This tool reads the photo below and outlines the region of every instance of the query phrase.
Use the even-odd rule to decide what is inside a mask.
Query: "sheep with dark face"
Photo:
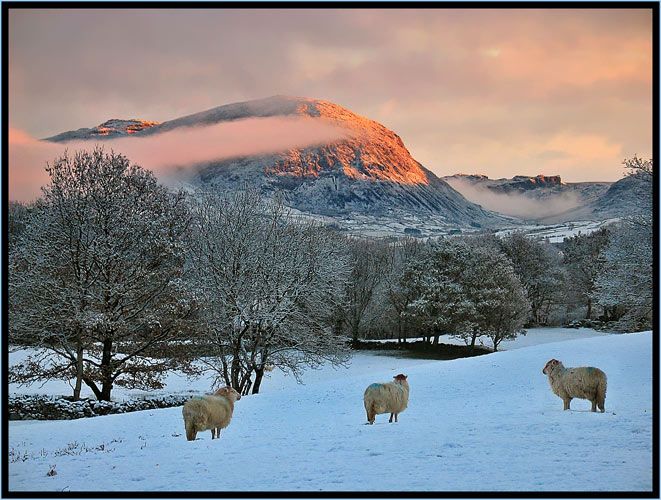
[[[187,440],[192,441],[196,439],[197,432],[201,432],[207,430],[211,430],[213,439],[220,437],[220,430],[228,426],[231,420],[233,413],[235,401],[241,399],[241,395],[237,391],[230,387],[224,387],[219,389],[212,395],[194,397],[188,400],[184,405],[182,410],[185,426]]]
[[[547,375],[552,391],[563,400],[564,406],[564,411],[570,409],[570,403],[573,398],[585,399],[590,401],[592,404],[591,412],[597,412],[597,406],[602,413],[605,411],[605,401],[607,385],[607,378],[605,373],[598,368],[592,367],[584,367],[566,368],[559,360],[551,359],[546,364],[543,369],[543,373]]]
[[[392,382],[384,383],[374,383],[367,387],[364,393],[364,404],[367,415],[368,424],[374,424],[376,414],[390,413],[389,423],[393,421],[393,416],[396,423],[398,414],[406,409],[408,403],[409,393],[409,385],[407,381],[407,376],[403,374],[397,374]]]

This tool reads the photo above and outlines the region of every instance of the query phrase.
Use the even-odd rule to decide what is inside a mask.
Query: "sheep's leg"
[[[597,403],[600,410],[603,414],[605,411],[605,400],[602,400]]]
[[[377,413],[374,405],[373,403],[367,411],[368,421],[370,424],[374,424],[375,420],[375,417]]]
[[[591,400],[591,404],[592,404],[591,408],[591,412],[596,412],[597,410],[597,404],[596,400]]]
[[[572,398],[563,398],[564,406],[563,410],[569,410],[570,408],[570,403]]]
[[[393,419],[394,413],[392,413],[390,414],[389,423],[392,423]]]
[[[398,413],[395,413],[395,422],[398,422]]]

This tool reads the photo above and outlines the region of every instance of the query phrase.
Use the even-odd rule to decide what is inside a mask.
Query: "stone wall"
[[[83,399],[74,402],[69,398],[62,396],[28,395],[9,395],[8,414],[9,420],[53,420],[72,419],[145,410],[181,406],[191,397],[187,395],[171,395],[124,401],[99,401],[91,399]]]

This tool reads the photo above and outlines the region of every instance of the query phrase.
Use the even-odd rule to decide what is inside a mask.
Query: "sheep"
[[[409,393],[409,385],[407,381],[407,376],[403,374],[399,374],[394,377],[394,381],[386,383],[374,383],[368,386],[364,393],[364,404],[367,415],[367,420],[370,425],[374,423],[376,414],[390,413],[390,417],[389,422],[392,423],[394,417],[396,423],[398,420],[398,414],[406,409],[408,403]]]
[[[217,390],[213,395],[197,396],[190,399],[185,403],[182,410],[185,426],[187,440],[192,441],[196,439],[197,432],[201,432],[207,430],[211,430],[212,435],[212,439],[219,438],[221,429],[226,428],[229,424],[233,414],[234,406],[235,401],[240,400],[241,396],[237,391],[230,387],[224,387]]]
[[[563,366],[562,362],[555,359],[551,359],[545,365],[542,372],[547,375],[552,391],[564,401],[564,410],[570,410],[570,403],[573,398],[588,399],[592,404],[591,412],[597,412],[597,405],[601,412],[605,412],[605,401],[607,385],[607,378],[605,373],[600,369],[593,367],[583,367],[567,368]]]

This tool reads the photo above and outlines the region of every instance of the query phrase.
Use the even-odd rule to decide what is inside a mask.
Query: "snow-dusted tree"
[[[529,306],[525,293],[508,259],[492,246],[482,246],[473,242],[455,238],[440,241],[427,259],[412,264],[405,274],[404,284],[410,288],[415,298],[409,306],[410,314],[424,318],[434,335],[436,344],[440,334],[449,333],[462,339],[473,349],[478,338],[485,335],[491,337],[495,349],[504,338],[513,338],[520,332],[528,312]]]
[[[12,256],[9,269],[10,311],[9,331],[11,343],[32,345],[37,353],[10,370],[12,381],[25,382],[47,378],[76,379],[73,397],[78,399],[83,381],[100,400],[109,400],[114,385],[147,389],[161,387],[161,376],[180,359],[171,355],[188,326],[186,319],[194,312],[194,304],[182,281],[185,253],[183,244],[190,218],[183,193],[173,194],[158,184],[153,174],[129,163],[127,157],[97,148],[92,151],[80,151],[71,156],[66,153],[46,168],[51,180],[43,189],[43,198],[37,202]]]
[[[586,235],[580,234],[565,238],[563,244],[563,260],[566,270],[566,286],[568,302],[586,307],[585,318],[591,319],[593,310],[593,302],[592,297],[595,290],[595,282],[603,267],[603,263],[599,258],[602,251],[608,242],[609,232],[606,227]]]
[[[532,325],[547,325],[552,306],[563,301],[561,295],[563,288],[564,278],[561,266],[561,257],[558,250],[548,243],[532,239],[519,232],[515,232],[501,240],[502,249],[513,265],[515,271],[524,288],[531,307],[528,323]]]
[[[367,239],[357,238],[348,240],[347,244],[349,249],[352,267],[346,290],[346,302],[339,314],[353,341],[358,340],[367,315],[368,308],[375,297],[377,291],[384,280],[384,269],[387,263],[387,246],[381,242]]]
[[[525,334],[523,327],[527,319],[530,309],[530,305],[523,288],[510,263],[506,257],[497,254],[492,256],[490,267],[484,276],[482,295],[478,308],[478,314],[481,319],[480,329],[491,339],[494,351],[497,351],[498,347],[503,340],[514,339],[520,334]]]
[[[205,301],[203,309],[205,325],[197,339],[205,346],[208,355],[200,359],[223,381],[244,394],[250,392],[258,393],[266,364],[274,365],[299,377],[301,368],[306,365],[315,366],[325,361],[342,364],[346,359],[347,352],[344,340],[333,333],[332,315],[339,306],[349,270],[348,259],[341,240],[333,233],[312,222],[295,221],[280,201],[267,201],[255,190],[248,189],[230,194],[199,192],[194,208],[195,229],[191,247],[192,277]]]
[[[404,274],[409,265],[418,260],[422,260],[423,253],[426,248],[424,244],[413,238],[403,238],[389,247],[387,271],[384,275],[385,289],[385,297],[393,318],[398,341],[405,343],[411,329],[417,330],[420,322],[414,321],[413,317],[407,313],[409,306],[414,299],[413,291],[403,283]]]
[[[652,200],[653,182],[653,161],[635,157],[624,161],[625,166],[640,184],[639,197],[637,201],[638,213],[624,219],[612,229],[612,235],[608,245],[603,252],[604,270],[597,278],[594,297],[607,311],[621,309],[623,313],[612,319],[620,319],[613,327],[623,331],[636,331],[651,328],[653,309],[653,282],[654,226]]]
[[[21,234],[25,228],[29,219],[31,207],[29,206],[17,201],[10,201],[8,206],[7,225],[8,246],[11,252]]]

